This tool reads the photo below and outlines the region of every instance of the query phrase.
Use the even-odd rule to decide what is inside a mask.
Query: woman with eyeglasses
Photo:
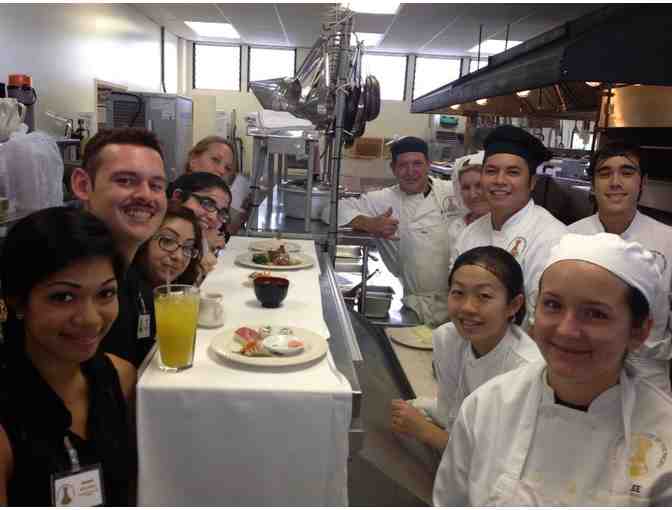
[[[169,185],[167,191],[169,199],[193,211],[200,223],[204,239],[200,246],[202,257],[200,263],[200,269],[204,277],[215,267],[217,260],[217,253],[225,246],[225,239],[220,230],[229,222],[229,209],[231,202],[231,193],[227,184],[218,176],[203,172],[196,172],[181,176]]]
[[[198,282],[199,276],[199,265],[201,258],[201,249],[203,238],[199,222],[195,214],[190,209],[172,204],[167,211],[162,224],[155,235],[148,241],[142,245],[136,257],[140,269],[151,288],[168,283],[176,283],[192,285]]]
[[[248,218],[251,199],[249,179],[238,172],[238,161],[234,145],[226,139],[218,136],[209,136],[200,140],[189,152],[185,169],[185,174],[196,172],[204,172],[216,175],[223,179],[231,189],[232,199],[231,207],[232,219],[225,227],[230,236],[236,234]]]

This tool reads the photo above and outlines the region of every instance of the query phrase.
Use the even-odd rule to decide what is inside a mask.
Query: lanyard
[[[140,290],[138,293],[138,302],[141,308],[142,312],[142,314],[146,314],[148,312],[147,311],[144,300],[142,296],[142,292]]]
[[[78,454],[72,443],[67,435],[64,438],[64,444],[68,455],[70,460],[71,467],[71,471],[74,472],[80,471],[80,464]]]

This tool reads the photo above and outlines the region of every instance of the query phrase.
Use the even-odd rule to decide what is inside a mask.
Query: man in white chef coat
[[[613,142],[600,149],[594,156],[589,169],[598,210],[596,214],[578,221],[567,228],[570,232],[584,235],[605,232],[618,235],[627,241],[637,241],[654,254],[664,282],[653,309],[654,325],[651,333],[642,347],[635,352],[628,355],[628,365],[640,375],[669,393],[670,389],[669,361],[672,356],[672,345],[669,321],[670,315],[670,295],[672,283],[672,228],[638,211],[637,204],[643,188],[647,181],[646,170],[639,147],[625,142]]]
[[[339,204],[339,226],[348,225],[357,230],[370,233],[378,237],[381,254],[388,269],[401,280],[404,290],[404,304],[415,311],[423,322],[433,327],[448,321],[447,310],[448,278],[450,252],[447,248],[447,225],[459,212],[457,207],[452,183],[429,177],[428,146],[422,139],[408,136],[397,140],[391,147],[393,172],[399,183],[394,186],[364,194],[360,198],[342,200]]]
[[[492,211],[470,224],[461,234],[454,249],[454,258],[470,249],[480,246],[492,245],[508,250],[520,264],[524,274],[528,322],[533,318],[539,279],[552,246],[566,233],[566,227],[544,208],[535,204],[531,197],[536,181],[536,167],[550,158],[551,154],[540,140],[522,129],[514,126],[504,125],[493,130],[484,141],[485,156],[481,176],[481,187]]]

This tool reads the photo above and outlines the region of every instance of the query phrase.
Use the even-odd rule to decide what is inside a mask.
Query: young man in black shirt
[[[118,355],[139,367],[154,342],[155,325],[151,289],[144,288],[133,265],[133,260],[139,247],[158,231],[167,208],[166,187],[167,183],[161,146],[155,135],[147,130],[135,128],[124,128],[98,132],[88,143],[83,154],[82,168],[75,169],[71,176],[71,189],[86,209],[107,224],[115,239],[117,247],[126,264],[125,281],[119,287],[119,315],[110,331],[101,344],[103,351]]]

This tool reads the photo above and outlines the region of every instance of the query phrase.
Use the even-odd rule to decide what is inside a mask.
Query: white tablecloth
[[[351,386],[336,369],[330,354],[318,362],[302,367],[272,368],[248,367],[221,359],[209,348],[210,340],[218,331],[256,323],[287,325],[309,329],[327,337],[329,333],[323,318],[318,276],[319,270],[313,241],[297,241],[304,252],[314,258],[316,265],[309,269],[281,272],[291,280],[288,296],[279,309],[263,309],[255,298],[253,287],[244,284],[253,270],[234,265],[235,256],[245,252],[252,239],[234,236],[220,258],[217,268],[206,279],[202,290],[224,293],[225,325],[218,330],[198,329],[194,367],[181,373],[164,373],[158,367],[157,352],[138,382],[137,413],[139,461],[139,505],[202,506],[306,506],[347,505],[347,481],[348,431],[351,419]]]

